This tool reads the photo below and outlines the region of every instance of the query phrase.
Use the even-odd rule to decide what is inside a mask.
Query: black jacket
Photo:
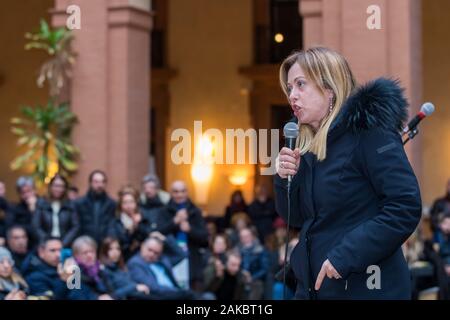
[[[60,210],[58,214],[59,218],[59,228],[61,237],[60,237],[64,247],[69,247],[74,239],[77,237],[80,227],[79,217],[72,202],[68,201],[64,201],[61,205]],[[48,201],[44,200],[36,210],[32,222],[33,227],[39,239],[43,239],[51,235],[51,233],[53,226],[53,213],[51,203]]]
[[[200,209],[195,206],[190,200],[188,200],[187,207],[188,215],[188,219],[191,229],[188,235],[189,261],[190,277],[191,281],[202,281],[202,273],[205,263],[203,255],[205,254],[204,250],[208,245],[208,234],[202,214]],[[160,213],[159,217],[160,221],[159,226],[160,232],[166,235],[170,234],[176,237],[176,235],[179,230],[178,226],[173,223],[173,219],[177,211],[177,205],[171,199],[168,204]]]
[[[9,204],[7,200],[3,197],[0,197],[0,237],[6,237],[6,215],[9,209]]]
[[[156,299],[165,300],[192,300],[194,297],[194,293],[190,290],[181,289],[177,282],[172,271],[174,265],[173,260],[163,254],[158,262],[174,286],[170,287],[164,286],[159,284],[156,276],[150,267],[151,263],[145,261],[139,253],[138,253],[130,259],[127,264],[131,277],[135,282],[147,285],[150,289],[150,295]]]
[[[144,300],[157,299],[152,293],[148,295],[142,292],[140,292],[136,289],[137,283],[132,279],[130,274],[126,271],[121,269],[117,264],[108,264],[110,265],[105,265],[103,271],[105,276],[113,289],[112,298],[120,300],[127,299],[140,300]]]
[[[121,247],[125,260],[127,260],[137,252],[140,246],[141,242],[147,238],[151,232],[156,231],[157,222],[153,218],[150,211],[146,213],[141,213],[141,220],[138,225],[136,229],[131,233],[125,228],[119,217],[114,219],[111,223],[109,228],[108,235],[113,237],[119,240]]]
[[[434,202],[431,208],[430,213],[433,230],[435,232],[439,230],[439,220],[441,215],[446,213],[450,213],[450,194],[445,195],[447,196],[438,199]]]
[[[32,225],[33,216],[36,210],[32,212],[28,209],[28,205],[23,200],[15,204],[10,204],[7,211],[5,223],[7,230],[13,226],[18,225],[23,227],[26,229],[29,240],[29,247],[32,248],[37,244],[38,238],[37,234]],[[38,198],[36,204],[36,209],[41,205],[44,200],[42,198]]]
[[[260,202],[257,198],[252,202],[248,208],[248,213],[250,217],[252,222],[255,226],[258,232],[258,236],[261,243],[264,244],[267,236],[273,232],[273,228],[272,224],[277,215],[275,209],[275,205],[274,201],[269,197],[265,202]]]
[[[116,202],[105,193],[100,195],[96,195],[90,190],[85,196],[75,201],[75,208],[80,218],[80,234],[90,236],[96,240],[98,244],[107,236],[109,227],[114,219],[115,218]],[[95,213],[96,201],[98,204],[99,211]]]
[[[345,103],[330,129],[327,144],[327,158],[319,163],[311,152],[302,155],[299,172],[293,177],[291,189],[291,226],[301,228],[301,240],[293,251],[290,261],[298,282],[296,297],[306,299],[310,298],[327,299],[411,299],[411,284],[410,273],[400,246],[414,231],[421,217],[421,198],[418,183],[405,153],[399,133],[407,116],[407,103],[397,82],[381,78],[357,89]],[[286,220],[287,214],[287,180],[275,175],[276,206],[278,213]],[[339,280],[325,278],[319,291],[314,291],[314,285],[322,265],[327,258],[343,278]],[[370,265],[377,265],[380,269],[381,288],[369,290],[367,282],[373,271],[367,270]]]
[[[33,254],[27,266],[23,268],[25,279],[29,286],[30,294],[36,296],[44,296],[54,300],[65,300],[78,299],[80,292],[79,290],[70,290],[65,282],[60,278],[56,267],[50,266],[37,256]]]

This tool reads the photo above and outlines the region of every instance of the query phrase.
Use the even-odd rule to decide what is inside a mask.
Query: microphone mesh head
[[[299,126],[294,122],[289,122],[284,126],[283,131],[284,137],[289,138],[297,138],[299,130]]]
[[[431,115],[435,110],[435,106],[432,103],[428,102],[424,104],[423,104],[420,111],[424,113],[427,116]]]

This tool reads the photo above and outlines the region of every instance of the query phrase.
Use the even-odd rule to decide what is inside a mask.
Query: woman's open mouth
[[[291,105],[291,107],[295,115],[298,116],[299,113],[301,109],[301,107],[295,104],[293,105]]]

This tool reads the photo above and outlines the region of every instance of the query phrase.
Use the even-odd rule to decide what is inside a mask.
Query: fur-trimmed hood
[[[358,87],[344,103],[338,115],[330,128],[342,127],[355,133],[377,127],[380,127],[387,130],[400,132],[403,128],[408,116],[408,103],[403,93],[404,89],[400,87],[399,81],[385,78],[379,78],[359,87]]]

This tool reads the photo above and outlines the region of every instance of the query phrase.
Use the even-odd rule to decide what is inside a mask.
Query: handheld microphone
[[[286,233],[287,237],[285,245],[285,251],[283,267],[283,296],[285,300],[287,297],[287,293],[286,276],[288,265],[287,267],[287,262],[289,239],[289,231],[291,210],[290,197],[290,191],[292,176],[288,174],[287,193],[287,216]],[[288,122],[283,129],[283,134],[285,138],[285,146],[293,151],[295,149],[296,139],[298,135],[299,131],[299,127],[297,123],[293,122]]]
[[[288,149],[294,150],[295,148],[296,139],[298,135],[299,131],[299,127],[297,123],[293,122],[289,122],[284,126],[283,130],[283,134],[285,138],[285,147],[290,148]],[[290,184],[292,179],[292,175],[288,175],[288,184]]]
[[[422,120],[426,117],[430,115],[435,111],[435,107],[432,103],[428,102],[423,104],[421,108],[419,113],[413,118],[403,130],[403,134],[405,134],[416,129],[417,126],[420,122]]]

